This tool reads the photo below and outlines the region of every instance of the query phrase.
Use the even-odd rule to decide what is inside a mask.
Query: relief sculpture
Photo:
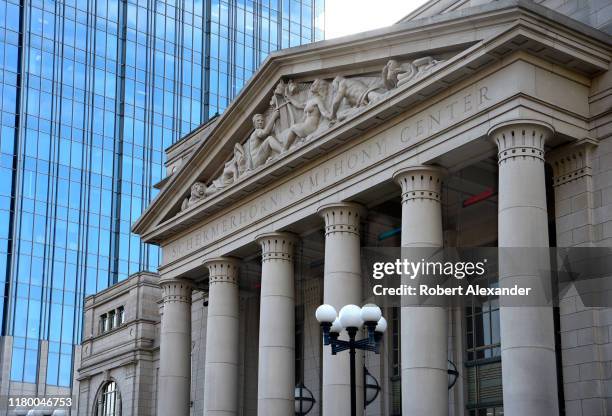
[[[288,150],[295,144],[297,139],[300,144],[307,140],[314,133],[318,130],[328,127],[333,118],[327,107],[328,86],[325,80],[315,79],[310,86],[307,99],[304,104],[295,101],[287,95],[288,103],[286,104],[303,110],[303,121],[297,122],[293,124],[287,129],[280,134],[284,144],[284,150]]]
[[[297,83],[292,80],[281,80],[272,92],[269,109],[263,114],[255,114],[252,119],[253,130],[243,142],[237,142],[234,147],[233,157],[225,163],[221,174],[207,185],[201,182],[194,183],[191,189],[191,193],[183,202],[181,211],[234,183],[241,178],[274,160],[291,150],[304,144],[336,124],[341,123],[362,111],[370,105],[380,100],[399,87],[429,74],[441,61],[429,56],[402,63],[396,60],[389,60],[378,74],[348,77],[338,75],[331,82],[318,78],[309,83]]]

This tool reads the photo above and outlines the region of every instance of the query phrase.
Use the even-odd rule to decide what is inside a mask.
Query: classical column
[[[444,416],[448,414],[448,310],[442,307],[401,306],[401,364],[402,414],[411,415]],[[394,180],[402,187],[402,220],[401,241],[402,247],[423,248],[443,246],[443,237],[441,203],[441,189],[443,169],[432,166],[415,166],[398,171],[394,176]]]
[[[549,244],[544,162],[544,143],[553,133],[552,127],[535,121],[515,121],[495,126],[489,133],[498,146],[499,184],[498,223],[498,238],[500,250],[500,285],[505,286],[504,279],[510,281],[519,279],[523,282],[533,281],[535,291],[542,286],[538,276],[543,268],[549,267],[546,250],[531,252],[542,253],[537,256],[520,256],[520,274],[508,259],[521,248],[546,248]],[[557,378],[552,307],[541,306],[508,306],[505,299],[500,298],[500,319],[504,413],[508,416],[519,416],[558,415]]]
[[[295,315],[294,282],[294,254],[295,237],[287,233],[271,233],[259,236],[257,240],[262,249],[261,293],[260,302],[258,397],[258,415],[275,416],[291,415],[294,411],[295,363]]]
[[[160,343],[160,356],[158,406],[157,415],[189,415],[190,409],[191,346],[191,303],[192,281],[185,279],[166,279],[162,278],[159,283],[162,291],[163,312],[161,318]]]
[[[238,279],[238,260],[231,258],[223,257],[205,261],[209,271],[209,301],[208,306],[205,363],[204,404],[204,416],[227,416],[238,415],[238,378],[239,348],[239,302]]]
[[[318,211],[325,221],[324,299],[324,303],[334,306],[339,313],[340,308],[348,304],[362,305],[362,283],[360,257],[360,239],[359,232],[360,222],[365,211],[360,205],[352,203],[338,203],[321,206]],[[349,354],[345,352],[332,357],[330,347],[325,347],[323,353],[323,369],[322,396],[323,416],[336,416],[348,414],[350,407],[350,377]],[[357,402],[357,415],[363,415],[363,356],[357,353],[356,360]],[[347,339],[346,330],[343,337]]]

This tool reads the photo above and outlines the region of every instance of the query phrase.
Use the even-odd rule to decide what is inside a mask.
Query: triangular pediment
[[[560,46],[557,34],[549,32],[550,39],[538,32],[537,27],[541,20],[531,18],[533,13],[517,3],[473,16],[456,16],[449,12],[437,21],[418,22],[412,21],[368,33],[277,52],[268,58],[204,139],[200,141],[181,167],[166,181],[160,193],[134,226],[134,231],[150,242],[159,242],[226,207],[247,197],[258,189],[282,177],[289,171],[359,134],[384,122],[418,103],[428,99],[516,51],[525,51],[564,65],[588,76],[603,70],[609,63],[592,48],[585,55],[583,45],[593,41],[605,43],[600,32],[581,34]]]
[[[245,137],[240,137],[235,141],[231,156],[225,159],[219,158],[213,161],[214,175],[207,177],[202,177],[192,184],[181,204],[168,213],[169,217],[194,208],[239,182],[281,159],[338,126],[349,122],[370,107],[385,100],[396,92],[402,86],[414,83],[437,70],[450,57],[454,56],[457,52],[447,52],[432,56],[428,56],[402,61],[390,58],[377,72],[355,75],[334,73],[326,75],[322,74],[310,81],[297,81],[291,78],[281,78],[265,101],[269,106],[250,118],[251,129]]]

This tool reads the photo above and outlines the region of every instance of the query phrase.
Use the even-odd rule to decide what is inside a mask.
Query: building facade
[[[2,327],[0,394],[41,394],[69,390],[73,376],[74,346],[81,341],[84,296],[98,292],[140,270],[157,270],[159,248],[141,242],[129,229],[158,190],[151,187],[163,177],[164,149],[207,120],[224,110],[270,51],[323,39],[323,1],[300,0],[284,1],[162,1],[140,0],[79,1],[1,0],[0,5],[1,177],[0,192],[0,320]]]
[[[159,277],[147,276],[147,296],[129,301],[144,278],[139,275],[88,300],[87,325],[78,374],[78,414],[143,415],[250,415],[285,416],[294,412],[294,386],[301,382],[312,391],[316,403],[309,415],[337,416],[350,413],[349,362],[347,353],[331,356],[314,315],[318,305],[362,305],[374,300],[369,281],[361,274],[364,248],[516,247],[535,251],[555,247],[605,248],[612,246],[612,135],[610,6],[589,2],[597,17],[575,7],[512,0],[487,4],[436,0],[391,27],[272,54],[222,116],[198,128],[168,149],[166,172],[160,192],[132,228],[146,243],[161,245]],[[458,306],[384,306],[383,313],[389,323],[379,354],[369,352],[357,354],[357,402],[364,403],[364,368],[377,379],[382,391],[368,407],[358,406],[357,415],[508,415],[512,416],[571,415],[590,416],[612,414],[612,308],[589,306],[575,285],[559,292],[559,304],[516,309],[492,295]],[[155,297],[159,315],[146,318],[150,329],[127,336],[151,308]],[[459,370],[458,382],[448,389],[448,360]],[[533,276],[539,264],[523,259],[521,276]],[[121,325],[107,334],[109,314],[125,317]],[[507,277],[507,269],[498,268],[499,281]],[[609,301],[609,284],[599,289]]]
[[[80,394],[74,407],[73,414],[111,414],[110,409],[122,409],[125,414],[153,414],[157,392],[156,383],[159,343],[159,309],[160,291],[158,285],[158,275],[146,272],[141,272],[120,283],[87,298],[85,305],[84,327],[87,340],[81,345],[85,356],[79,364],[79,376],[74,384],[80,385]],[[105,405],[104,401],[111,398],[117,402],[115,406]],[[89,399],[90,395],[97,398],[96,402]],[[106,364],[112,360],[112,367]],[[89,387],[96,390],[89,393]]]

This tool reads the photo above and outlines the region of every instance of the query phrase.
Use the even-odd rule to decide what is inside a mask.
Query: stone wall
[[[540,4],[588,25],[612,34],[612,3],[608,0],[539,0],[535,2]]]
[[[612,3],[608,0],[535,0],[534,2],[590,26],[601,30],[609,34],[612,34]],[[399,21],[401,22],[419,19],[469,8],[483,6],[491,2],[491,0],[431,0],[418,8]]]
[[[612,94],[609,90],[610,76],[606,75],[595,80],[591,89],[590,103],[592,119],[592,134],[599,142],[585,141],[581,144],[567,146],[553,151],[551,155],[555,185],[555,208],[557,243],[558,247],[608,247],[612,245],[612,123],[608,113],[612,100]],[[612,414],[612,308],[587,308],[575,288],[571,288],[560,300],[560,322],[564,392],[567,416],[591,416]],[[608,6],[608,16],[611,10]]]
[[[304,281],[303,285],[304,319],[304,342],[303,346],[304,358],[304,378],[303,383],[312,392],[316,402],[309,415],[318,416],[321,414],[321,400],[322,342],[319,323],[315,320],[315,312],[317,307],[322,303],[323,295],[323,284],[322,275],[318,278],[312,278]]]
[[[157,284],[158,276],[151,273],[141,272],[122,282],[85,299],[84,338],[79,354],[74,356],[81,359],[76,361],[75,388],[78,395],[76,414],[84,416],[93,414],[99,390],[109,381],[116,381],[121,399],[123,416],[152,416],[156,413],[157,379],[159,344],[158,326],[160,318],[158,305],[161,295]],[[101,315],[122,306],[125,312],[124,324],[105,332],[100,332],[99,321]]]
[[[207,298],[203,292],[194,291],[192,295],[192,374],[191,390],[192,410],[193,415],[202,415],[204,407],[204,386],[205,364],[206,336],[207,306],[206,308]]]

